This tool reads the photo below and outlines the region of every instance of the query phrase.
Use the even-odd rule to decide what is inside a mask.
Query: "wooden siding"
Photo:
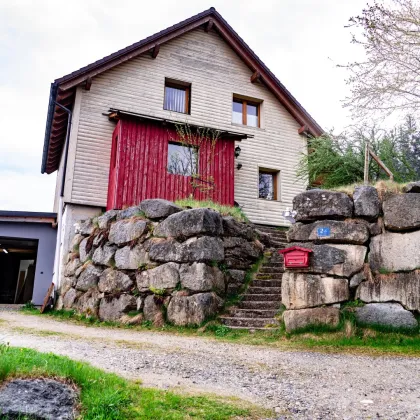
[[[173,201],[182,198],[186,198],[193,194],[196,200],[212,200],[221,204],[234,205],[234,144],[232,140],[219,139],[216,144],[213,153],[209,142],[202,142],[199,152],[200,175],[204,181],[213,180],[214,186],[210,189],[197,187],[193,192],[192,177],[168,173],[168,144],[177,140],[176,129],[164,126],[160,123],[129,120],[120,120],[113,134],[114,139],[111,156],[112,167],[110,173],[107,209],[120,209],[137,204],[147,198],[162,198]],[[208,184],[202,183],[203,187],[208,187]]]
[[[238,161],[243,165],[241,170],[235,170],[235,199],[253,222],[279,225],[288,223],[281,216],[281,212],[292,205],[292,198],[304,189],[304,184],[296,179],[296,167],[301,153],[306,151],[306,140],[296,132],[300,126],[271,93],[262,84],[249,82],[252,72],[214,31],[207,33],[201,29],[196,29],[160,47],[159,54],[155,60],[147,53],[95,77],[90,91],[81,90],[81,106],[77,132],[77,143],[75,149],[75,163],[71,173],[72,183],[71,195],[65,199],[74,203],[106,207],[112,134],[116,126],[103,114],[111,107],[148,115],[185,121],[225,130],[238,131],[254,135],[253,139],[244,140],[240,144],[242,151]],[[164,88],[165,77],[191,83],[191,116],[163,110]],[[232,98],[234,94],[261,100],[261,129],[232,124]],[[278,201],[268,201],[258,198],[258,167],[280,170]]]

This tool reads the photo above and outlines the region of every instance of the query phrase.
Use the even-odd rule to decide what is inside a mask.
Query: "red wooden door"
[[[116,128],[113,133],[111,155],[109,177],[108,193],[107,202],[107,210],[116,208],[117,202],[118,169],[119,151],[120,123],[118,123]]]

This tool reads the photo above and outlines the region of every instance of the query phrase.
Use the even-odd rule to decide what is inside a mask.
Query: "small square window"
[[[234,97],[232,104],[232,122],[237,124],[241,124],[254,127],[260,127],[260,103],[250,101],[237,98]]]
[[[173,174],[186,176],[190,176],[195,175],[198,171],[198,148],[191,146],[185,146],[180,144],[172,143],[168,143],[168,173]]]
[[[278,194],[278,177],[279,171],[271,170],[259,169],[259,198],[269,200],[277,200]]]
[[[164,109],[167,110],[181,113],[190,114],[190,101],[191,85],[187,83],[179,82],[173,82],[167,79],[165,79]]]

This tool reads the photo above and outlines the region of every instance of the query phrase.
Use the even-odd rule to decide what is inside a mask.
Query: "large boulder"
[[[378,274],[373,278],[361,283],[356,292],[356,297],[365,302],[400,302],[406,309],[420,311],[420,270],[415,271],[387,274]]]
[[[219,213],[211,209],[201,208],[186,210],[173,214],[158,225],[154,230],[154,235],[162,237],[186,238],[198,235],[208,235],[213,236],[222,235],[223,233],[222,217]]]
[[[125,314],[131,311],[136,310],[136,300],[134,296],[126,294],[122,294],[118,297],[110,298],[103,298],[100,303],[99,310],[99,318],[103,321],[118,321]]]
[[[141,219],[137,219],[133,218],[135,219],[122,220],[112,223],[109,234],[109,241],[118,245],[124,244],[135,240],[140,238],[147,230],[147,222]]]
[[[317,189],[313,189],[299,194],[293,199],[293,208],[297,213],[295,217],[295,221],[312,221],[320,219],[341,219],[351,217],[353,212],[353,202],[349,196],[343,193]]]
[[[223,301],[213,292],[209,293],[200,293],[189,296],[185,296],[178,294],[171,298],[167,311],[167,315],[168,321],[175,325],[181,326],[192,325],[201,325],[207,318],[215,315],[223,303]]]
[[[88,264],[79,276],[75,287],[77,290],[85,292],[91,288],[97,286],[102,270],[92,264]]]
[[[140,206],[132,206],[119,211],[117,215],[117,221],[124,219],[132,218],[132,217],[141,215],[142,213]]]
[[[420,267],[420,231],[413,231],[415,232],[403,233],[389,232],[373,237],[370,244],[369,263],[373,271],[385,270],[390,272],[397,271],[410,271]]]
[[[79,249],[80,242],[84,239],[84,236],[80,234],[75,234],[70,244],[69,251],[72,252],[77,252]]]
[[[354,212],[355,216],[365,218],[370,220],[374,220],[379,216],[381,208],[380,200],[376,188],[372,186],[356,186],[353,196],[354,206]]]
[[[416,229],[420,229],[420,193],[412,193],[410,194],[395,194],[385,200],[383,204],[384,220],[385,227],[390,230],[401,231]]]
[[[148,199],[140,202],[140,209],[144,212],[145,216],[151,219],[160,219],[165,218],[175,213],[182,211],[182,208],[167,200],[161,199]]]
[[[135,270],[139,268],[143,265],[146,265],[150,263],[149,255],[148,254],[141,245],[138,245],[133,248],[126,246],[122,248],[117,250],[115,254],[115,264],[116,268],[120,269],[124,269]]]
[[[173,262],[169,262],[152,269],[146,270],[139,273],[136,275],[137,286],[140,292],[148,291],[152,289],[163,290],[170,290],[175,289],[178,284],[180,280],[179,269],[179,265]]]
[[[149,255],[151,260],[159,262],[209,262],[214,261],[216,262],[224,260],[224,253],[223,242],[220,238],[205,236],[198,238],[191,238],[182,243],[179,243],[173,240],[163,241],[165,242],[155,243],[151,245]]]
[[[307,308],[329,304],[337,303],[348,300],[349,296],[349,291],[348,280],[343,278],[325,277],[318,275],[290,272],[284,272],[282,280],[282,286],[281,290],[282,302],[288,309],[296,309]]]
[[[99,279],[98,286],[99,291],[106,293],[116,293],[120,292],[129,291],[132,287],[134,283],[127,274],[112,268],[107,268],[101,275]]]
[[[409,193],[420,193],[420,181],[415,181],[417,182],[412,182],[407,184],[404,189],[404,192]]]
[[[369,240],[369,229],[365,224],[346,221],[325,220],[307,224],[297,223],[291,226],[287,233],[287,237],[289,241],[311,241],[337,243],[352,244],[363,244]]]
[[[340,313],[338,308],[330,307],[321,307],[319,308],[315,308],[295,310],[288,310],[283,313],[283,319],[287,332],[289,332],[304,328],[308,326],[319,325],[325,325],[335,327],[339,324]]]
[[[98,317],[98,313],[100,302],[104,295],[96,289],[90,289],[82,295],[80,297],[77,301],[77,303],[74,308],[80,313],[87,315],[87,316]]]
[[[157,298],[153,295],[150,295],[145,298],[144,303],[143,310],[144,318],[149,321],[155,321],[156,317],[157,317],[162,314],[162,305],[156,302]]]
[[[359,323],[363,325],[377,325],[394,328],[407,329],[418,329],[418,323],[412,312],[405,310],[399,303],[372,303],[364,306],[356,308],[356,318]]]
[[[254,240],[256,237],[256,233],[254,229],[248,224],[237,221],[234,217],[230,216],[226,216],[222,219],[224,235],[226,236],[241,237],[246,239],[250,241]]]
[[[102,247],[98,247],[95,251],[92,258],[93,263],[96,264],[108,266],[112,264],[114,260],[115,253],[117,249],[116,245],[111,245],[109,242]]]
[[[300,268],[299,271],[312,273],[327,274],[345,277],[349,277],[361,270],[363,267],[367,250],[366,246],[356,245],[342,245],[336,244],[324,245],[316,245],[309,243],[291,243],[290,246],[296,245],[310,249],[313,251],[310,255],[310,266],[307,268]]]
[[[92,219],[89,219],[81,221],[75,223],[75,232],[76,234],[80,234],[85,236],[89,236],[92,235],[95,229],[95,225],[93,223]]]
[[[90,237],[82,240],[79,246],[79,258],[82,264],[83,263],[84,263],[92,258],[94,251],[94,250],[91,238]]]
[[[213,266],[209,266],[203,263],[194,263],[191,265],[184,264],[179,267],[180,279],[182,287],[190,290],[196,292],[214,291],[219,294],[223,294],[225,291],[225,277],[222,271],[217,267]]]
[[[98,224],[99,229],[107,229],[110,222],[114,220],[117,216],[118,212],[117,210],[109,210],[102,215],[97,217],[96,219]]]
[[[73,288],[71,288],[64,294],[63,299],[63,308],[66,309],[72,309],[77,299],[82,293],[83,292],[78,291]]]
[[[77,270],[82,264],[79,258],[72,258],[66,265],[64,271],[64,276],[69,277],[74,276]]]

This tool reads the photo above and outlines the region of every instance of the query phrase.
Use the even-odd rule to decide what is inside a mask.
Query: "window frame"
[[[233,102],[242,104],[242,125],[249,127],[256,128],[261,128],[261,102],[260,102],[256,100],[250,100],[239,97],[234,95],[232,101],[232,105],[233,107]],[[257,110],[257,126],[248,125],[247,122],[247,105],[255,106]],[[233,121],[231,123],[235,124]],[[233,114],[233,110],[232,108],[232,112]]]
[[[190,114],[191,92],[191,83],[179,81],[173,79],[165,78],[164,87],[163,110],[185,114]],[[179,111],[176,111],[165,108],[166,92],[167,87],[184,91],[185,93],[185,108],[183,112]]]
[[[272,169],[264,167],[258,167],[258,199],[271,202],[272,201],[281,201],[281,195],[279,191],[279,181],[280,173],[281,171],[277,169]],[[260,196],[260,174],[263,174],[272,175],[273,183],[273,199],[268,199]]]

